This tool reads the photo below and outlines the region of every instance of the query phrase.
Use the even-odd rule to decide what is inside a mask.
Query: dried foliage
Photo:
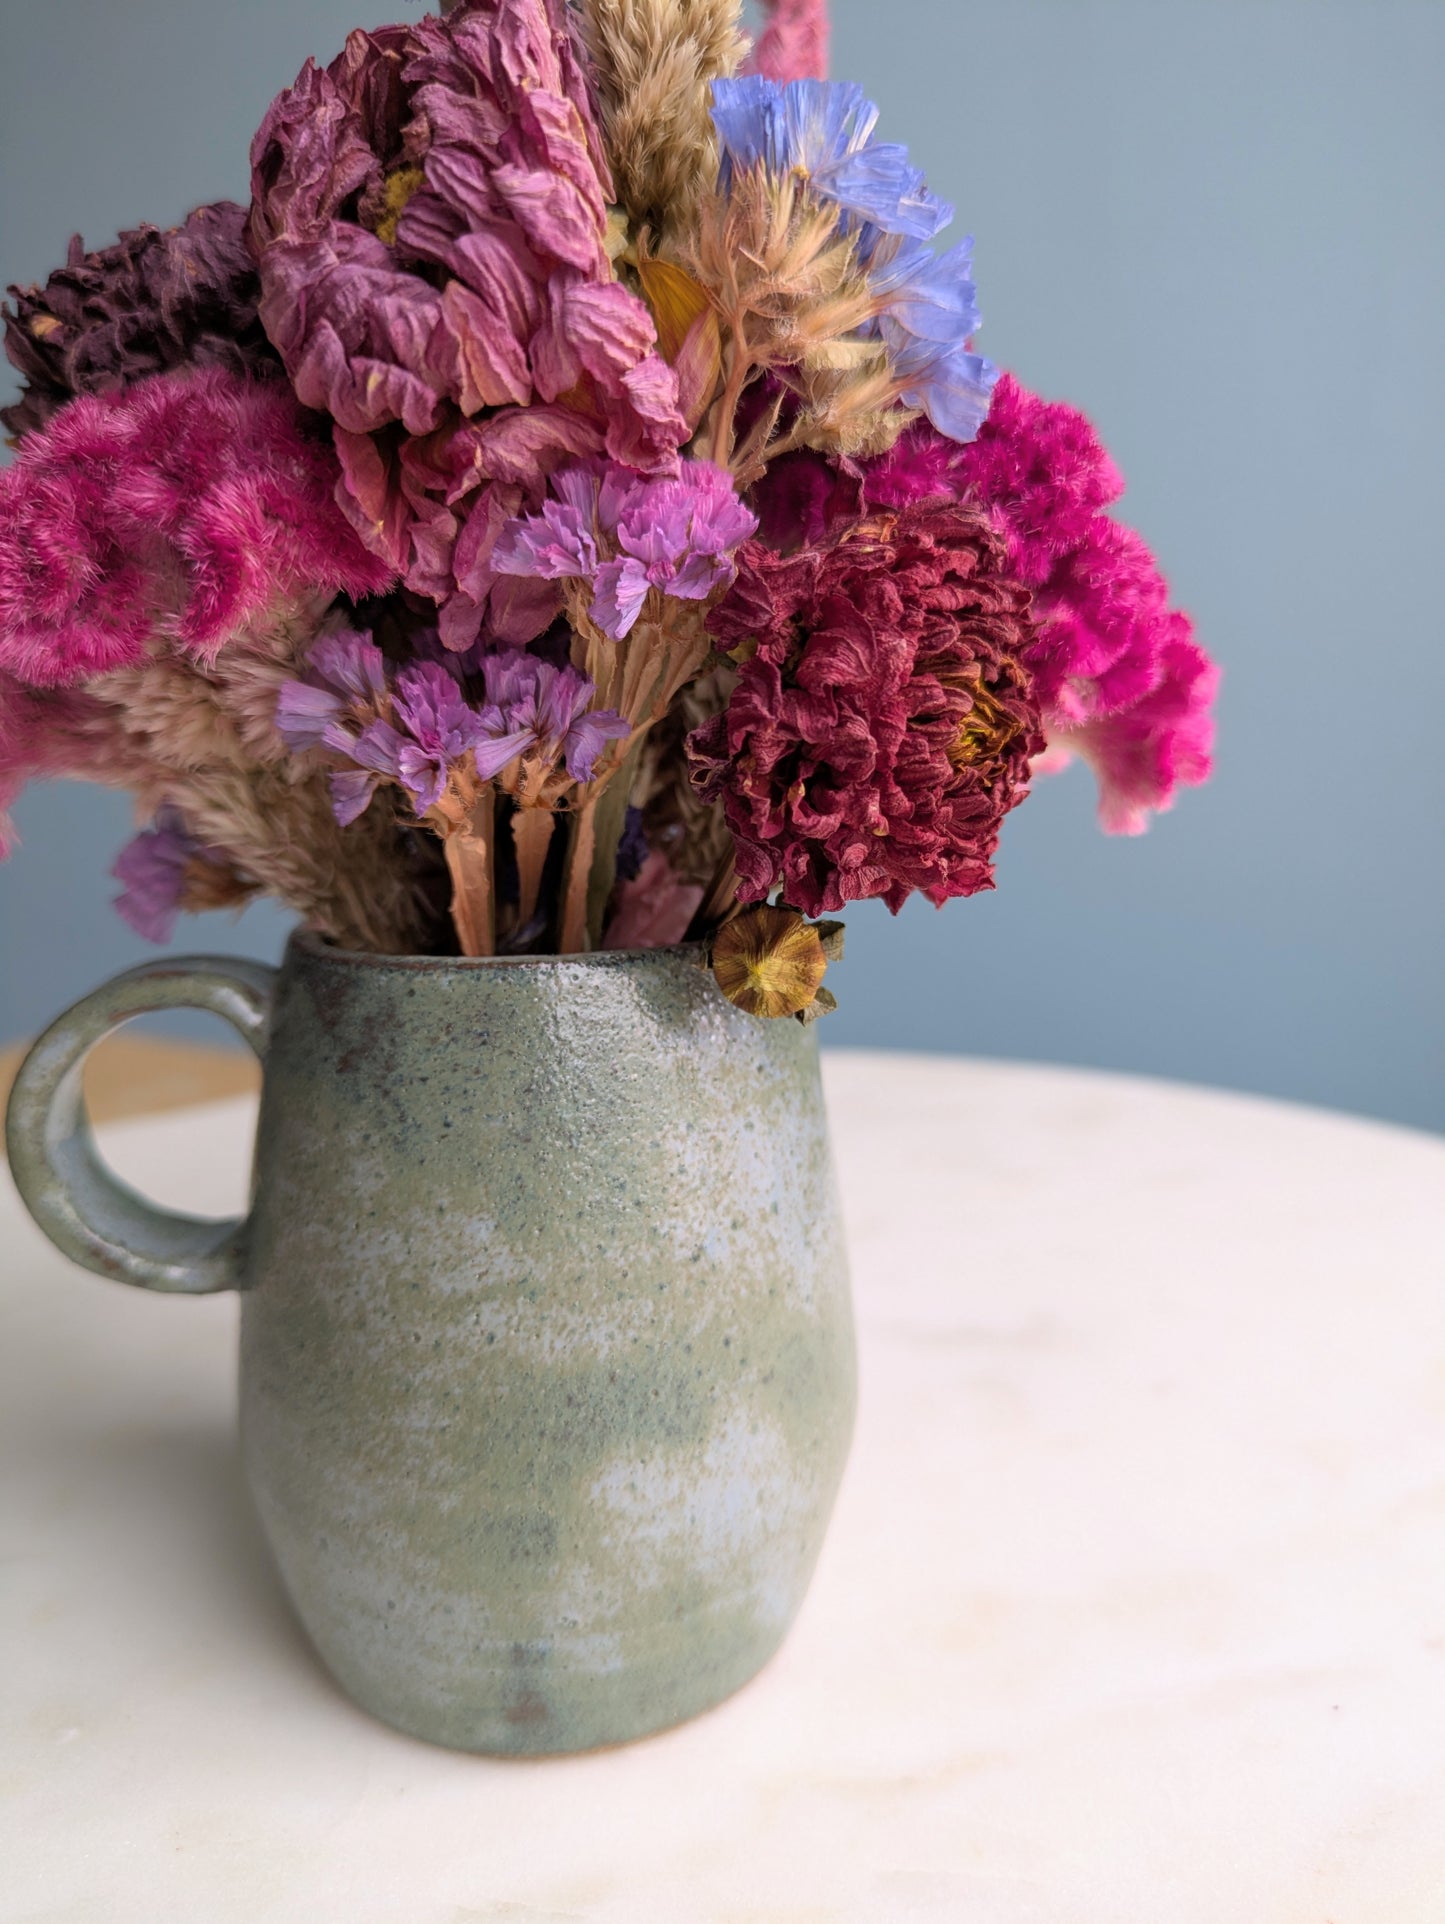
[[[714,304],[725,331],[725,382],[710,423],[712,459],[732,468],[742,487],[756,481],[770,461],[800,446],[851,455],[879,453],[891,445],[913,414],[897,407],[898,383],[881,342],[860,336],[880,308],[852,236],[840,225],[837,207],[813,197],[800,182],[755,169],[735,175],[727,191],[711,192],[703,202],[690,266]],[[772,405],[762,411],[747,433],[739,433],[739,409],[746,388],[758,375],[777,369],[783,374]]]
[[[729,664],[707,672],[682,690],[664,718],[652,728],[641,751],[639,770],[631,799],[641,809],[643,831],[649,848],[662,850],[675,874],[684,881],[708,887],[731,859],[734,845],[720,803],[704,801],[691,782],[685,747],[688,735],[725,711],[737,674]]]

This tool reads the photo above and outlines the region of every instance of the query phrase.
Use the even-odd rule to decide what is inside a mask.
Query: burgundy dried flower
[[[758,902],[779,886],[787,903],[812,915],[839,910],[847,902],[881,895],[895,912],[915,889],[936,903],[993,886],[992,859],[1002,818],[1027,792],[1030,762],[1044,747],[1025,657],[1035,638],[1027,595],[1010,572],[1005,544],[983,514],[952,504],[933,504],[863,523],[833,545],[782,556],[754,542],[740,552],[738,580],[710,619],[713,635],[743,663],[728,709],[689,739],[696,780],[705,797],[721,797],[737,847],[741,900]]]
[[[163,231],[147,224],[126,232],[111,246],[87,254],[78,235],[71,240],[67,262],[41,286],[9,288],[16,306],[3,311],[6,353],[26,384],[21,400],[0,412],[0,420],[16,438],[40,430],[63,404],[80,394],[106,393],[148,376],[186,366],[217,367],[236,374],[277,375],[281,369],[258,318],[259,282],[245,235],[247,209],[233,202],[223,202],[196,209],[181,226]]]
[[[214,369],[154,376],[115,394],[79,397],[23,443],[16,461],[0,474],[0,667],[35,686],[68,686],[139,661],[149,639],[164,634],[205,658],[284,597],[381,592],[392,580],[386,565],[362,545],[334,501],[337,468],[332,450],[309,433],[307,420],[283,382],[258,383]]]
[[[331,414],[347,482],[341,500],[361,534],[415,589],[440,603],[442,639],[461,649],[483,630],[521,641],[546,623],[545,596],[492,595],[491,549],[502,521],[539,501],[546,474],[564,458],[605,453],[643,471],[672,471],[688,429],[678,413],[676,377],[655,352],[656,333],[645,305],[614,279],[606,244],[612,186],[561,0],[477,0],[448,17],[353,35],[325,73],[311,65],[273,105],[254,142],[252,239],[260,260],[263,320],[303,401]]]

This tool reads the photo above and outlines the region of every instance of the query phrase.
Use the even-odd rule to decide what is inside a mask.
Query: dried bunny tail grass
[[[725,710],[737,673],[728,665],[709,671],[684,688],[663,719],[651,729],[642,750],[638,778],[632,793],[633,804],[642,810],[644,832],[649,848],[662,851],[680,881],[707,887],[732,854],[733,842],[720,806],[704,801],[691,782],[685,741],[693,731]]]
[[[151,642],[141,665],[112,672],[88,684],[89,692],[110,705],[113,726],[144,758],[178,770],[217,764],[241,767],[281,765],[290,755],[274,725],[275,710],[280,687],[299,673],[306,653],[323,626],[329,595],[284,605],[240,633],[208,665],[165,639]]]
[[[342,830],[334,818],[326,775],[317,770],[296,781],[286,770],[212,766],[181,773],[155,770],[156,785],[146,797],[154,810],[167,802],[178,810],[189,832],[209,850],[218,851],[235,874],[294,910],[310,928],[346,948],[381,953],[407,953],[417,948],[424,919],[421,891],[409,867],[396,816],[382,797],[354,824]]]
[[[233,640],[209,666],[166,642],[153,643],[144,663],[93,680],[57,722],[55,751],[77,777],[132,790],[146,817],[168,805],[178,810],[189,832],[205,847],[222,902],[238,902],[259,891],[274,895],[313,928],[347,947],[393,953],[416,949],[426,923],[422,889],[394,811],[383,798],[344,831],[334,818],[327,775],[313,760],[290,755],[273,728],[277,688],[293,676],[323,622],[327,597],[286,605]],[[188,898],[188,906],[216,906]]]
[[[580,10],[580,36],[590,58],[599,113],[619,198],[636,233],[647,229],[659,243],[692,227],[701,198],[715,180],[719,156],[711,115],[711,82],[737,72],[749,44],[740,29],[740,0],[584,0]]]

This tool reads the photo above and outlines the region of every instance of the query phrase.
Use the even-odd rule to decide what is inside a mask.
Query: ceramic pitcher
[[[815,1565],[849,1443],[854,1403],[853,1331],[813,1032],[791,1021],[759,1021],[733,1009],[690,949],[487,961],[359,956],[299,936],[278,971],[230,959],[159,961],[123,975],[61,1017],[32,1050],[12,1093],[7,1134],[13,1179],[42,1230],[85,1267],[155,1290],[241,1293],[241,1417],[246,1470],[267,1538],[297,1612],[328,1668],[357,1703],[399,1728],[453,1747],[508,1754],[573,1751],[634,1738],[712,1707],[752,1677],[786,1635]],[[123,1187],[96,1157],[79,1090],[83,1056],[111,1028],[140,1012],[203,1007],[230,1020],[265,1063],[252,1210],[243,1222],[212,1224],[164,1212]]]

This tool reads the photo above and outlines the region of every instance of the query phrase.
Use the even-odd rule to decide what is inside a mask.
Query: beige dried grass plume
[[[712,186],[719,158],[710,110],[712,81],[737,71],[749,44],[741,30],[739,0],[583,0],[579,14],[581,37],[592,64],[600,118],[619,198],[636,236],[646,230],[657,246],[692,226],[702,195]]]
[[[327,596],[279,604],[269,617],[236,634],[209,664],[158,636],[142,663],[93,680],[71,733],[74,773],[92,781],[131,790],[144,820],[166,804],[178,810],[189,832],[210,851],[182,905],[191,909],[239,904],[258,891],[273,895],[312,928],[349,948],[404,953],[420,944],[425,910],[417,875],[409,862],[394,805],[380,795],[360,821],[344,829],[336,822],[320,757],[291,755],[274,728],[278,688],[297,674],[325,613]]]

